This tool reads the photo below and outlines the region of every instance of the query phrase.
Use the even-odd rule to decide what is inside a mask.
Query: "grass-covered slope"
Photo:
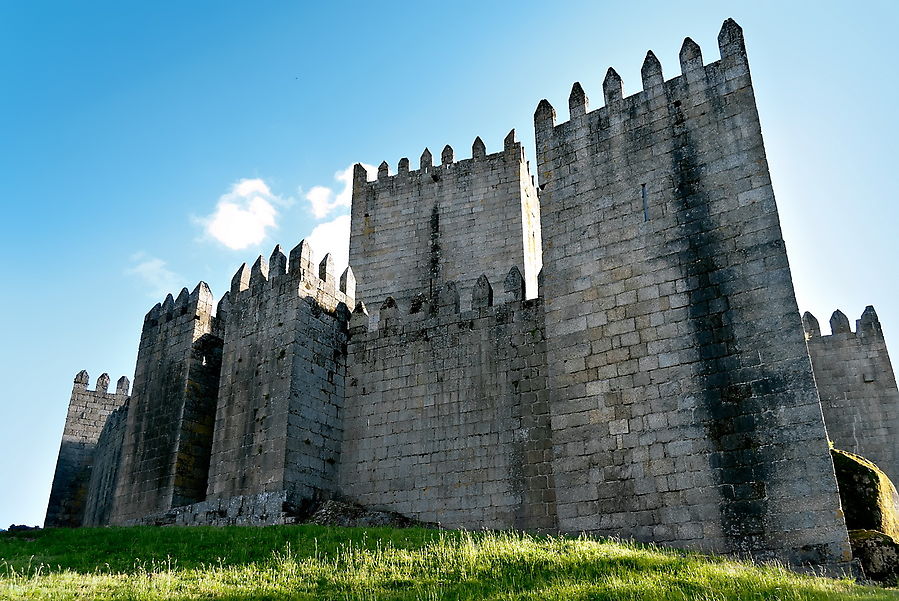
[[[726,560],[637,545],[581,538],[535,537],[521,534],[441,532],[421,529],[356,528],[348,529],[313,526],[286,526],[261,528],[123,528],[35,531],[0,534],[0,599],[175,599],[234,600],[267,599],[401,600],[472,599],[482,600],[611,599],[681,600],[772,599],[899,599],[899,592],[857,586],[847,581],[802,577],[775,567],[757,567]]]

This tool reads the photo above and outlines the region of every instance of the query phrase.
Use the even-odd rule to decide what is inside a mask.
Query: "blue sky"
[[[899,11],[893,2],[641,2],[471,2],[402,4],[161,2],[0,2],[0,172],[4,194],[0,241],[5,293],[0,296],[0,358],[6,374],[0,409],[0,523],[42,523],[73,377],[82,368],[91,374],[132,375],[143,314],[167,292],[205,280],[220,297],[238,266],[279,243],[288,248],[312,233],[316,250],[345,254],[346,195],[340,175],[355,161],[375,165],[407,156],[415,162],[426,145],[436,154],[448,142],[465,158],[476,135],[495,153],[513,127],[533,158],[532,114],[544,96],[564,115],[571,84],[580,80],[596,106],[601,105],[601,80],[610,65],[622,75],[626,95],[640,90],[639,68],[648,48],[656,51],[668,79],[679,73],[677,54],[685,35],[701,44],[706,62],[717,60],[716,35],[724,18],[733,17],[744,27],[766,145],[801,310],[811,309],[824,325],[835,307],[855,320],[867,304],[875,304],[895,354],[899,356],[899,288],[896,278],[899,171],[896,167],[897,30]]]

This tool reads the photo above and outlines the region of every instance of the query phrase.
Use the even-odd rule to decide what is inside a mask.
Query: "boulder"
[[[899,545],[889,536],[880,532],[869,530],[850,530],[849,535],[853,556],[860,565],[865,579],[887,586],[895,586],[899,580]]]
[[[837,449],[831,449],[831,453],[847,528],[851,530],[877,531],[899,540],[899,494],[890,479],[872,462],[858,455]]]

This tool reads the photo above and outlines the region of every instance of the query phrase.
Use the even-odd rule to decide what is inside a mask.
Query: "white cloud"
[[[142,252],[132,255],[131,260],[134,265],[125,270],[126,274],[136,277],[147,287],[149,296],[162,297],[169,293],[176,293],[182,286],[183,278],[169,269],[164,261],[158,258],[150,256]]]
[[[312,232],[305,238],[312,248],[315,254],[314,259],[316,263],[322,259],[326,253],[331,253],[334,261],[337,276],[344,270],[348,263],[349,242],[350,234],[350,215],[342,215],[331,221],[319,224],[313,228]]]
[[[214,213],[198,220],[204,227],[206,233],[230,249],[238,250],[259,244],[267,237],[269,229],[276,229],[278,213],[276,206],[290,206],[293,201],[273,194],[267,184],[261,179],[242,179],[231,186],[231,190],[219,198]]]
[[[350,207],[352,198],[352,182],[354,166],[350,166],[334,174],[334,178],[341,188],[337,191],[327,186],[318,185],[311,188],[305,195],[306,200],[310,202],[310,208],[315,219],[323,219],[336,210]],[[377,177],[377,167],[362,163],[370,178]]]

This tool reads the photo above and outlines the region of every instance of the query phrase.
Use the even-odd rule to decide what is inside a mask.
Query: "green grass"
[[[58,529],[0,534],[0,599],[108,599],[247,600],[251,599],[412,600],[462,599],[481,600],[611,599],[700,600],[899,599],[899,592],[858,586],[849,581],[799,576],[775,566],[759,567],[728,560],[635,544],[587,538],[539,537],[515,533],[462,533],[419,529],[359,528],[345,529],[304,525],[260,528],[115,528],[68,530]]]

